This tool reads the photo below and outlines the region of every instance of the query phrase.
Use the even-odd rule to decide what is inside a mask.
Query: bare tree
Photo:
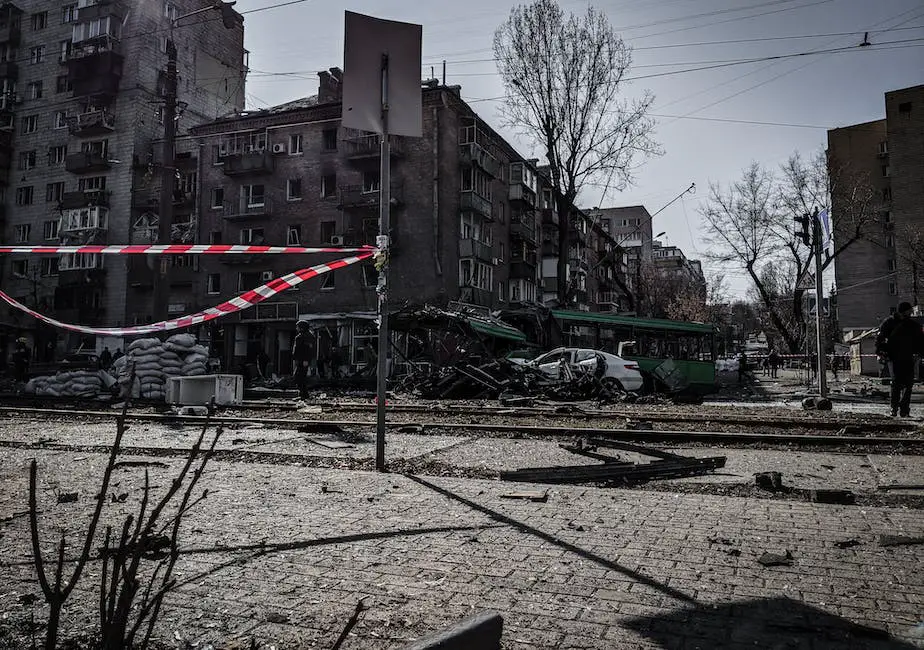
[[[805,291],[798,281],[813,272],[815,263],[813,249],[802,242],[796,230],[795,218],[821,210],[830,210],[832,197],[839,209],[832,215],[833,245],[822,261],[822,270],[827,269],[837,257],[855,243],[866,237],[877,218],[873,201],[873,191],[867,179],[832,161],[821,151],[807,161],[797,152],[791,156],[776,175],[755,163],[745,170],[741,179],[724,190],[719,185],[713,185],[706,205],[700,209],[707,225],[707,236],[714,248],[709,254],[713,259],[726,264],[733,264],[746,271],[768,327],[776,331],[791,352],[800,352],[805,334],[803,302]]]
[[[513,8],[507,20],[495,31],[494,52],[499,72],[504,82],[506,98],[502,113],[508,125],[522,130],[537,141],[544,151],[549,167],[559,221],[558,298],[565,303],[570,217],[575,201],[588,179],[605,178],[618,189],[632,183],[634,158],[659,154],[660,149],[651,137],[654,122],[648,115],[654,97],[647,92],[639,99],[631,101],[621,97],[622,85],[631,63],[631,52],[602,13],[590,7],[584,16],[565,15],[555,0],[537,0]]]

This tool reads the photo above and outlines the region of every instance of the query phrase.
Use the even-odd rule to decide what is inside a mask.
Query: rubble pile
[[[117,377],[120,384],[124,386],[134,377],[131,392],[132,397],[159,400],[164,400],[166,379],[170,377],[203,375],[207,373],[208,349],[204,346],[198,345],[194,336],[190,334],[179,334],[169,337],[165,342],[155,338],[146,338],[133,341],[128,347],[125,355],[113,363],[112,371]]]
[[[472,359],[441,367],[414,371],[402,378],[396,387],[398,392],[409,392],[426,399],[505,399],[516,396],[541,398],[560,401],[573,401],[591,399],[609,400],[613,401],[630,399],[630,395],[612,385],[602,382],[592,373],[567,373],[561,380],[551,377],[532,367],[517,364],[505,359],[495,359],[482,364]]]
[[[35,377],[29,380],[24,389],[25,393],[48,397],[70,397],[95,396],[102,392],[105,383],[103,375],[107,374],[100,371],[79,370],[62,372],[52,375]]]

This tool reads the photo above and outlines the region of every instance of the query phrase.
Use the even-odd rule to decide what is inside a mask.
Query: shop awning
[[[487,335],[519,342],[528,340],[526,335],[519,330],[510,326],[494,322],[488,322],[481,320],[469,318],[467,320],[472,329],[480,333]]]

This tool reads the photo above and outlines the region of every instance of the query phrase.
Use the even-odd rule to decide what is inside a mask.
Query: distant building
[[[654,268],[661,272],[673,274],[689,282],[691,286],[702,287],[705,294],[705,279],[700,261],[688,258],[678,246],[664,246],[659,240],[653,240],[652,245],[652,263]]]
[[[885,93],[886,118],[828,131],[828,155],[833,169],[844,170],[872,186],[876,221],[861,240],[851,244],[834,262],[837,288],[837,318],[842,331],[850,337],[875,327],[905,299],[917,305],[922,269],[910,247],[911,234],[924,232],[924,85]],[[847,209],[835,193],[832,208],[832,220]],[[835,229],[835,246],[839,245],[838,234]]]
[[[635,283],[642,267],[650,263],[652,259],[652,250],[653,234],[652,217],[644,206],[633,206],[602,208],[595,208],[587,212],[600,222],[601,227],[609,233],[617,244],[625,250],[627,258],[627,271],[629,282]]]

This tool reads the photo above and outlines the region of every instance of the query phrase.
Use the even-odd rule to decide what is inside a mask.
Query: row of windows
[[[86,192],[97,191],[101,191],[106,189],[106,176],[98,176],[96,177],[83,177],[78,180],[78,191]],[[19,206],[32,205],[35,201],[35,190],[34,186],[21,186],[16,188],[15,197],[15,204]],[[61,181],[46,184],[45,201],[49,203],[61,201],[66,189],[65,183]],[[0,202],[6,199],[0,194]]]
[[[266,244],[264,228],[259,227],[241,228],[238,234],[238,239],[237,243],[247,245],[262,245]],[[320,226],[320,238],[322,243],[329,244],[338,235],[336,221],[321,221]],[[301,225],[287,225],[286,240],[286,246],[299,246],[302,242]],[[225,244],[222,231],[211,231],[209,238],[209,244]]]
[[[243,272],[238,273],[237,291],[245,291],[253,289],[269,281],[274,275],[271,271]],[[362,286],[366,288],[373,288],[377,286],[378,280],[378,273],[373,265],[364,265],[359,267],[361,276]],[[212,273],[207,275],[206,282],[206,293],[212,295],[216,295],[222,292],[221,273]],[[321,291],[333,291],[336,287],[336,272],[329,272],[321,276]]]
[[[242,204],[249,208],[261,207],[265,205],[266,197],[266,186],[262,184],[242,185],[239,190],[239,199]],[[326,198],[335,197],[337,193],[337,178],[335,173],[321,176],[320,198]],[[302,178],[291,178],[286,180],[286,198],[290,201],[298,201],[304,198]],[[379,191],[380,183],[379,171],[363,173],[362,192],[370,193]],[[221,209],[225,206],[226,198],[225,187],[211,188],[210,208]]]

